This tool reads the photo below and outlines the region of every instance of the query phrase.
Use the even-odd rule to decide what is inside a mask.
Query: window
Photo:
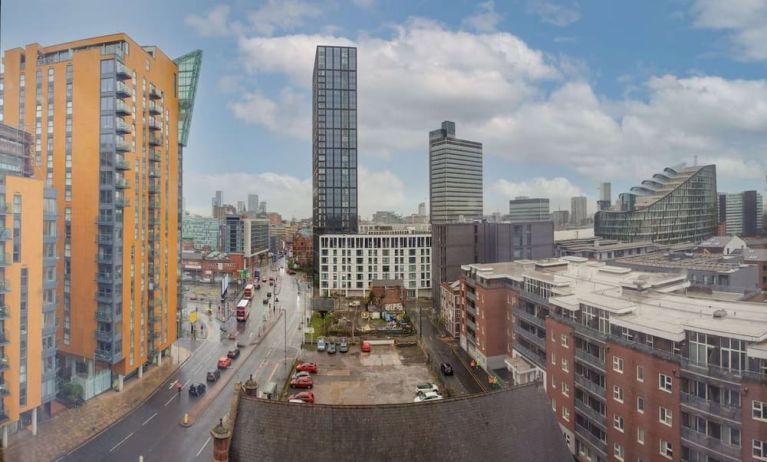
[[[659,389],[660,389],[669,393],[673,392],[672,391],[672,379],[670,376],[660,373],[659,376]]]
[[[569,397],[569,385],[566,383],[564,382],[560,385],[562,385],[561,391],[562,389],[562,394]]]
[[[668,426],[672,426],[672,411],[661,406],[660,408],[659,406],[659,421],[664,424]]]
[[[670,459],[674,458],[673,457],[673,449],[671,443],[661,439],[660,442],[660,454],[664,457]]]
[[[562,416],[564,420],[569,422],[570,420],[570,413],[569,408],[563,406],[562,409]]]
[[[624,366],[624,362],[623,358],[617,356],[613,356],[613,370],[622,374]]]
[[[752,403],[752,418],[758,420],[767,421],[767,403],[753,400]]]
[[[614,447],[614,456],[617,460],[622,461],[624,460],[625,455],[623,446],[615,442]]]
[[[551,355],[551,363],[552,365],[556,365],[556,356],[554,352],[552,352]]]
[[[644,430],[640,427],[638,427],[637,430],[637,443],[643,445],[644,445],[645,441],[645,434]]]
[[[556,384],[555,378],[552,374],[551,379],[551,385],[553,389],[557,389]]]
[[[639,366],[639,364],[636,368],[636,377],[638,382],[644,382],[644,370],[643,366]]]
[[[767,461],[767,442],[759,440],[752,440],[752,454],[754,458]]]
[[[568,360],[563,358],[561,361],[561,367],[564,372],[569,372],[569,364]]]
[[[561,336],[561,343],[562,347],[567,348],[569,348],[567,335],[563,334]]]
[[[644,413],[645,407],[644,398],[640,397],[637,397],[637,411],[640,413]]]
[[[617,401],[622,403],[624,398],[624,395],[623,390],[620,386],[614,385],[613,390],[613,398]]]
[[[556,402],[553,398],[551,402],[552,406],[552,410],[556,413]]]
[[[613,422],[614,428],[621,432],[624,432],[624,419],[618,415],[614,415],[614,419]]]

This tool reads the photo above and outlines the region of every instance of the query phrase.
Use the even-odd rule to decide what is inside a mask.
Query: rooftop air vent
[[[727,311],[722,309],[719,309],[713,312],[713,318],[718,319],[725,318],[727,315]]]

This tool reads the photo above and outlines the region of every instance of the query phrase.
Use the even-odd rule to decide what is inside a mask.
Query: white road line
[[[197,451],[196,457],[199,457],[201,453],[211,440],[211,436],[209,436],[203,445],[198,452]]]
[[[174,380],[174,381],[170,383],[168,388],[169,390],[173,388],[178,382],[178,380]]]
[[[128,435],[122,440],[109,450],[109,453],[113,452],[116,449],[122,444],[130,438],[135,432],[133,432]]]
[[[187,380],[182,386],[182,388],[185,387],[191,382],[191,378]]]
[[[157,415],[156,411],[155,413],[142,423],[142,426],[146,425],[149,422]]]
[[[174,393],[170,399],[163,405],[166,407],[167,407],[173,399],[175,399],[178,393]]]

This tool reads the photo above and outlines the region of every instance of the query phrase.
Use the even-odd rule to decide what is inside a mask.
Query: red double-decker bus
[[[253,284],[247,284],[244,290],[243,297],[243,298],[247,300],[251,300],[253,298],[254,292],[254,288]]]
[[[242,299],[237,305],[236,310],[235,317],[238,322],[244,322],[248,320],[249,314],[249,310],[250,300]]]

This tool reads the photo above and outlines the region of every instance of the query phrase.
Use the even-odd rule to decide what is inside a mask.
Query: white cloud
[[[228,18],[230,11],[230,6],[221,4],[211,9],[208,13],[203,16],[195,15],[188,15],[185,19],[185,24],[193,28],[199,34],[204,37],[216,37],[225,36],[230,33],[230,28],[228,22]]]
[[[503,214],[508,213],[508,201],[518,196],[539,197],[548,198],[550,202],[550,210],[570,210],[570,199],[573,197],[586,195],[582,190],[567,179],[562,177],[550,178],[537,177],[526,181],[514,182],[503,179],[498,180],[490,186],[490,195],[486,195],[491,199],[487,212],[499,211]]]
[[[480,3],[477,7],[477,13],[464,19],[462,23],[463,25],[480,32],[492,32],[496,30],[497,26],[501,19],[501,17],[495,10],[495,5],[493,0]]]
[[[305,93],[298,93],[289,87],[285,87],[280,92],[277,99],[271,99],[260,92],[245,93],[242,100],[228,103],[229,108],[236,117],[247,122],[264,126],[273,131],[299,138],[307,138],[311,136],[311,103]]]
[[[730,37],[736,49],[737,58],[748,61],[760,61],[767,60],[767,3],[763,0],[695,0],[693,7],[693,13],[695,17],[695,25],[699,27],[730,32]]]
[[[412,203],[406,202],[404,184],[397,175],[388,170],[371,170],[361,165],[358,170],[359,214],[365,217],[371,217],[375,211],[386,210],[392,210],[399,211],[412,207]]]
[[[249,21],[256,33],[260,34],[269,35],[280,29],[291,29],[302,25],[306,19],[320,16],[322,11],[317,5],[299,0],[269,0],[260,9],[256,10],[249,15]]]
[[[527,5],[527,9],[528,13],[538,16],[542,21],[556,26],[563,27],[578,21],[581,17],[579,8],[577,2],[570,6],[560,5],[550,1],[542,0],[528,0]]]

